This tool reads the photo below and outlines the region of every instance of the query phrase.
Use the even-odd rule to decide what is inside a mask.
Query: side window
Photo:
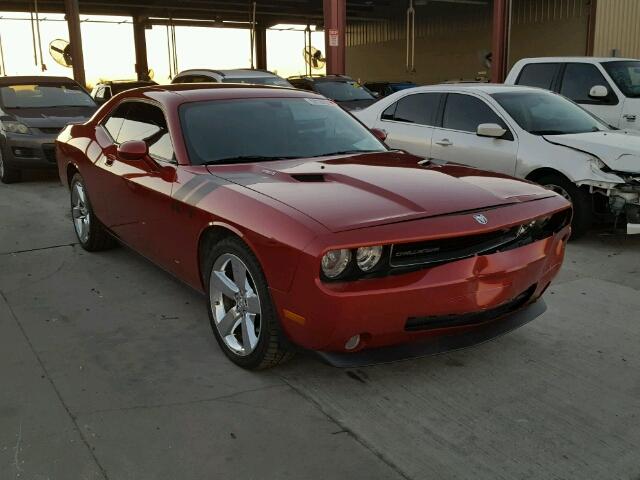
[[[116,142],[121,143],[132,140],[142,140],[146,142],[148,146],[150,155],[156,160],[174,162],[174,152],[170,136],[164,115],[160,108],[151,104],[142,102],[127,102],[128,108],[124,116],[124,120]]]
[[[431,126],[435,125],[436,116],[441,97],[441,93],[423,93],[421,94],[414,94],[405,96],[397,102],[397,107],[394,114],[394,120],[400,122],[411,123],[420,125]]]
[[[560,93],[578,103],[595,104],[614,104],[618,103],[614,93],[612,91],[610,85],[595,65],[584,63],[567,63],[564,73]],[[601,99],[591,98],[589,95],[591,88],[597,85],[601,85],[607,87],[609,91],[609,95]]]
[[[522,85],[547,89],[551,90],[553,81],[560,65],[559,63],[532,63],[524,66],[519,75],[516,81],[517,84]]]
[[[117,107],[116,107],[103,123],[104,128],[106,129],[114,141],[115,142],[117,141],[122,125],[124,121],[124,117],[129,104],[127,103],[122,103]]]
[[[485,102],[478,98],[473,96],[460,94],[449,94],[446,101],[443,119],[443,128],[476,133],[478,125],[485,123],[493,123],[502,126],[504,129],[509,130],[504,122]]]
[[[104,87],[104,89],[103,98],[106,100],[110,99],[113,96],[111,87]]]
[[[95,98],[99,100],[103,100],[105,97],[105,87],[98,87],[97,92],[96,90]]]

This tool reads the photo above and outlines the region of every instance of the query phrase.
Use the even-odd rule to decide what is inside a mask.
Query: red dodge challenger
[[[211,325],[222,350],[236,364],[251,369],[270,367],[288,358],[295,347],[316,350],[334,365],[359,365],[440,352],[479,343],[506,332],[540,315],[546,309],[540,297],[560,269],[570,231],[570,204],[556,193],[526,182],[457,165],[426,163],[407,153],[389,150],[376,136],[331,101],[313,93],[285,88],[203,84],[148,87],[120,94],[104,105],[88,123],[66,127],[56,142],[60,179],[70,187],[72,219],[80,243],[89,252],[107,248],[119,240],[206,295]]]

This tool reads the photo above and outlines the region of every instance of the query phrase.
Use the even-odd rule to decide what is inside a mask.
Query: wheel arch
[[[200,234],[198,241],[197,256],[197,260],[199,272],[199,277],[202,289],[206,292],[206,282],[204,268],[204,261],[206,257],[206,252],[223,239],[229,237],[235,237],[243,241],[254,254],[257,257],[255,250],[247,240],[246,236],[237,228],[224,222],[212,222],[205,227]]]
[[[66,171],[65,171],[67,183],[67,187],[71,188],[71,182],[73,177],[76,173],[80,173],[78,167],[75,163],[71,162],[70,161],[66,167]]]
[[[559,176],[563,178],[572,183],[575,182],[562,172],[556,169],[548,167],[543,167],[534,170],[530,172],[526,175],[525,179],[532,182],[537,183],[543,178],[547,176]]]

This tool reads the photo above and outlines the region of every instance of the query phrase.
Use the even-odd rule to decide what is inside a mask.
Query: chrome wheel
[[[568,192],[562,187],[558,185],[550,184],[548,184],[544,187],[559,194],[567,200],[571,202],[572,202],[572,199]]]
[[[89,239],[91,218],[87,203],[86,193],[83,186],[80,182],[76,182],[73,186],[71,195],[72,211],[72,216],[76,233],[82,243],[86,243]]]
[[[215,325],[226,346],[235,354],[241,356],[247,356],[254,351],[259,341],[261,329],[261,303],[254,280],[244,262],[238,257],[228,252],[218,257],[214,263],[209,282],[209,292],[212,312]]]

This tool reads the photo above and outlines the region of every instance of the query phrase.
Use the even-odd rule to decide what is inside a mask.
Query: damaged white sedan
[[[611,217],[620,223],[624,220],[628,234],[640,233],[640,133],[617,130],[592,115],[573,102],[557,94],[537,88],[486,84],[466,84],[420,87],[398,92],[355,114],[366,126],[384,131],[388,145],[432,160],[454,162],[524,178],[546,186],[568,198],[574,204],[573,235],[578,237],[587,231],[595,219]]]

